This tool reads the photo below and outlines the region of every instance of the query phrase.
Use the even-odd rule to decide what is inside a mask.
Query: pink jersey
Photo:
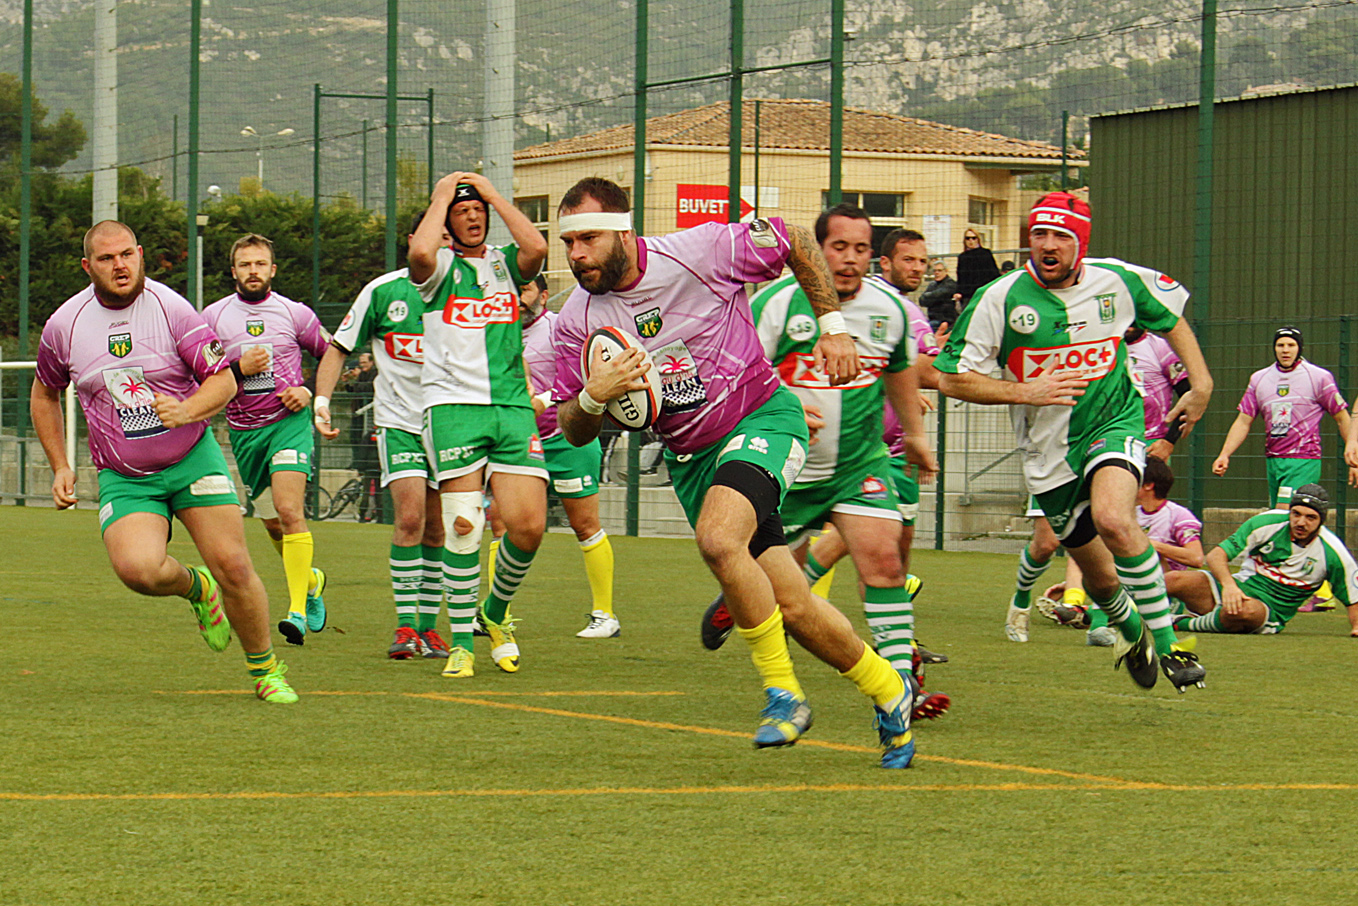
[[[272,291],[264,300],[250,302],[233,293],[208,306],[202,314],[223,342],[229,361],[238,361],[248,349],[262,345],[270,354],[269,366],[262,372],[245,378],[236,396],[226,407],[227,422],[232,429],[245,430],[268,426],[292,414],[283,404],[278,395],[283,390],[304,385],[301,354],[304,349],[320,359],[329,343],[329,337],[313,310]]]
[[[710,223],[662,237],[637,239],[640,280],[625,288],[594,296],[578,286],[563,307],[555,326],[556,376],[553,398],[559,402],[575,398],[583,387],[581,352],[589,333],[602,326],[616,326],[640,338],[660,372],[663,388],[662,412],[654,428],[671,450],[679,454],[694,453],[723,439],[740,420],[771,398],[780,383],[765,355],[754,325],[745,285],[778,278],[791,252],[785,226],[780,217],[751,223],[729,224]]]
[[[535,393],[551,390],[555,384],[556,374],[556,360],[553,345],[553,326],[559,316],[554,312],[546,311],[531,324],[523,330],[524,357]],[[536,418],[540,440],[545,440],[560,433],[557,418],[557,407],[552,405]]]
[[[1238,407],[1239,411],[1255,418],[1262,413],[1265,427],[1265,454],[1269,457],[1319,459],[1322,455],[1320,425],[1325,412],[1334,415],[1346,408],[1346,403],[1329,371],[1313,364],[1303,358],[1290,370],[1284,372],[1275,364],[1254,372]]]
[[[1201,539],[1202,523],[1192,512],[1182,505],[1167,500],[1153,512],[1147,512],[1138,505],[1136,512],[1138,523],[1151,540],[1182,547],[1193,541]],[[1164,568],[1170,570],[1181,570],[1191,568],[1180,563],[1161,557],[1161,563]]]
[[[919,355],[937,356],[941,350],[925,315],[914,302],[906,298],[905,305]],[[904,436],[902,427],[893,407],[888,403],[885,407],[883,423],[884,427],[884,440],[892,457],[904,456]]]
[[[212,330],[188,301],[165,285],[147,279],[142,295],[122,309],[109,309],[98,301],[91,286],[67,300],[48,320],[43,331],[37,359],[36,377],[46,386],[61,390],[74,381],[87,424],[90,449],[95,466],[135,478],[157,473],[180,461],[205,434],[205,421],[168,429],[154,411],[155,392],[183,400],[197,391],[201,381],[227,367],[223,347]]]
[[[1175,394],[1173,387],[1186,376],[1185,368],[1166,340],[1160,336],[1147,332],[1142,338],[1126,347],[1132,366],[1140,377],[1144,389],[1145,435],[1148,442],[1164,438],[1168,430],[1165,418],[1174,406]]]

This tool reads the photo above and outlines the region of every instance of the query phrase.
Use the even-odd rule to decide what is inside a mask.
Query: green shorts
[[[818,528],[834,513],[866,516],[885,519],[896,525],[902,520],[898,497],[893,486],[892,459],[883,451],[881,455],[855,468],[838,471],[832,477],[813,483],[795,484],[788,491],[780,508],[786,538],[793,546],[807,532]]]
[[[1144,474],[1146,445],[1143,424],[1134,427],[1114,424],[1104,433],[1088,443],[1079,471],[1080,477],[1056,488],[1034,495],[1058,539],[1065,542],[1089,507],[1090,477],[1097,468],[1111,462],[1125,463],[1137,477],[1138,483]]]
[[[549,487],[559,498],[581,498],[595,495],[599,493],[598,483],[602,461],[602,449],[598,438],[580,447],[575,447],[560,433],[541,442],[546,456],[546,465],[549,476]]]
[[[780,386],[771,398],[740,421],[722,440],[692,454],[675,454],[667,449],[664,455],[676,495],[691,526],[695,526],[704,500],[719,465],[730,461],[743,461],[758,465],[776,478],[782,497],[805,463],[809,436],[803,407],[795,394]]]
[[[298,471],[310,476],[314,449],[313,427],[309,408],[287,415],[275,423],[258,428],[245,430],[230,429],[229,436],[237,467],[249,499],[254,500],[270,487],[270,476],[277,471]]]
[[[227,462],[210,428],[183,459],[160,472],[147,476],[129,477],[108,468],[98,471],[101,533],[119,519],[132,513],[147,512],[162,515],[168,520],[173,513],[197,507],[227,505],[238,506],[239,502]]]
[[[1267,579],[1258,575],[1239,572],[1233,575],[1237,584],[1246,597],[1260,601],[1268,609],[1268,616],[1264,624],[1255,630],[1255,634],[1275,634],[1281,632],[1305,602],[1317,589],[1305,591],[1305,597],[1298,599],[1298,592],[1288,593]],[[1217,603],[1221,602],[1221,584],[1209,573]]]
[[[902,456],[891,458],[891,471],[892,483],[898,499],[898,508],[902,521],[906,525],[914,525],[918,517],[920,496],[920,486],[915,475],[915,468]]]
[[[378,427],[376,433],[377,445],[381,469],[381,486],[385,487],[393,480],[407,478],[424,478],[432,486],[438,486],[432,475],[420,435],[394,428]]]
[[[1266,461],[1266,469],[1269,488],[1269,505],[1274,508],[1286,510],[1290,508],[1290,500],[1296,489],[1306,484],[1320,483],[1322,476],[1322,460],[1312,459],[1269,457]]]
[[[466,404],[442,404],[427,409],[424,414],[423,442],[426,455],[437,482],[452,479],[486,468],[488,473],[497,472],[531,475],[548,480],[544,451],[538,435],[533,410],[527,407]]]

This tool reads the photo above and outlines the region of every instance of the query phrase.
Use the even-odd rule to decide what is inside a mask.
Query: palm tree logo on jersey
[[[678,374],[683,372],[688,368],[688,364],[684,359],[671,355],[666,355],[660,366],[660,370],[662,374]]]
[[[133,347],[132,337],[130,332],[125,332],[108,336],[108,348],[110,353],[117,357],[126,357],[131,351]]]

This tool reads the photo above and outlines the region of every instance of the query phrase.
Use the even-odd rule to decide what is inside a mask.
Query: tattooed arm
[[[791,247],[788,264],[809,301],[816,316],[840,313],[840,304],[828,264],[810,231],[802,227],[788,224],[787,231]],[[856,377],[860,369],[857,351],[852,338],[847,332],[826,333],[823,324],[821,334],[813,350],[815,369],[828,375],[832,385],[843,385]]]

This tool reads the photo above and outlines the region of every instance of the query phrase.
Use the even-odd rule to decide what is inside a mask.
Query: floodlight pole
[[[1202,0],[1202,41],[1198,113],[1198,134],[1192,313],[1200,345],[1205,349],[1209,344],[1211,301],[1211,281],[1213,178],[1216,32],[1217,0]],[[1190,507],[1201,513],[1205,502],[1205,478],[1199,467],[1206,459],[1205,430],[1197,430],[1190,435]]]

